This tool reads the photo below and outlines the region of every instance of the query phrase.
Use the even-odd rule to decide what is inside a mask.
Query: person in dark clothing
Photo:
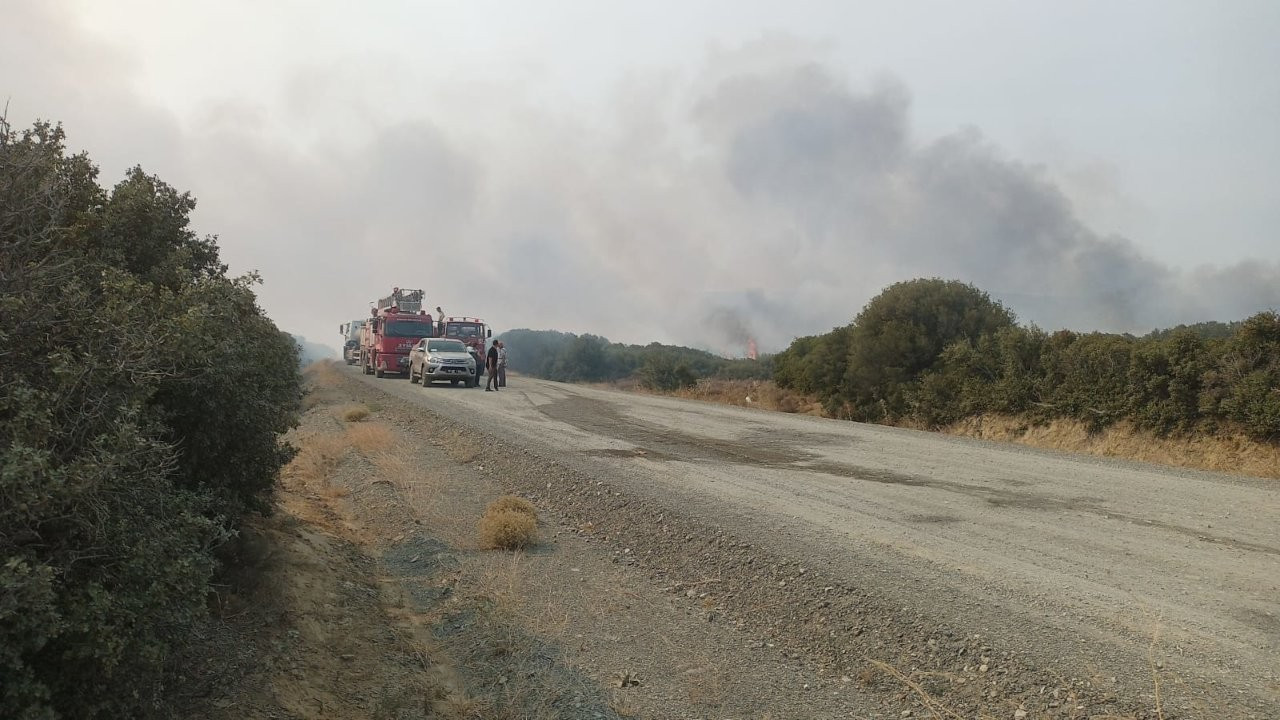
[[[498,359],[499,355],[497,346],[495,344],[490,346],[487,355],[487,365],[486,370],[487,374],[486,391],[497,391],[498,389],[496,380]]]
[[[498,349],[498,356],[496,370],[495,374],[497,387],[506,387],[506,377],[507,353],[504,341],[498,340],[494,342]]]

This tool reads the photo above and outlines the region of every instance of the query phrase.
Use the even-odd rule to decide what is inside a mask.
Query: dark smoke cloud
[[[714,344],[727,344],[736,348],[741,352],[745,351],[746,345],[754,336],[747,320],[738,310],[727,307],[715,307],[707,312],[704,322],[713,336]]]
[[[283,327],[323,341],[339,323],[367,314],[367,302],[397,286],[426,288],[428,305],[487,318],[498,328],[531,327],[598,333],[623,342],[674,341],[739,354],[748,334],[766,351],[849,322],[867,300],[891,282],[923,276],[965,279],[1003,299],[1025,320],[1049,327],[1135,331],[1207,319],[1234,319],[1280,304],[1280,265],[1259,260],[1182,271],[1145,255],[1124,238],[1102,236],[1079,220],[1069,199],[1037,168],[1009,158],[973,128],[922,139],[912,129],[910,92],[893,78],[855,83],[802,43],[776,38],[712,55],[692,77],[657,73],[624,82],[608,117],[576,117],[525,99],[518,85],[469,88],[452,102],[406,103],[405,98],[439,89],[410,69],[343,63],[339,72],[326,66],[296,68],[276,108],[237,98],[212,99],[202,111],[180,120],[134,93],[128,56],[85,39],[68,16],[31,3],[18,5],[22,23],[0,25],[1,66],[51,69],[3,79],[0,96],[13,95],[15,124],[40,116],[65,120],[72,143],[85,147],[113,180],[135,161],[200,198],[197,225],[218,235],[232,268],[262,271],[261,303]]]

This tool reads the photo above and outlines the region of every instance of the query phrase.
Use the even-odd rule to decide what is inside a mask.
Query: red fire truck
[[[361,330],[360,359],[364,373],[382,377],[388,373],[407,374],[410,349],[421,339],[434,336],[436,329],[431,317],[420,308],[425,294],[422,290],[402,290],[396,287],[390,296],[378,300],[377,307],[371,309],[371,317]]]
[[[475,357],[477,364],[477,379],[485,374],[486,368],[487,340],[492,337],[492,332],[483,321],[475,317],[457,316],[448,316],[440,319],[438,327],[438,337],[458,339],[468,346]]]

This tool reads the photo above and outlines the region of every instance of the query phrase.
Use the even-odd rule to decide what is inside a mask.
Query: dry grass
[[[340,433],[320,433],[299,438],[296,442],[299,452],[284,470],[284,478],[306,486],[324,485],[350,447],[345,434]]]
[[[482,547],[489,549],[499,549],[514,550],[526,548],[533,543],[536,533],[536,519],[525,512],[507,509],[495,510],[487,510],[479,522],[480,539]]]
[[[462,464],[468,464],[477,460],[482,456],[483,450],[482,445],[460,430],[456,429],[446,435],[444,442],[445,448],[451,458]]]
[[[331,361],[323,361],[314,363],[303,370],[305,394],[302,400],[302,409],[308,411],[320,406],[334,404],[342,399],[339,389],[343,381],[336,364]]]
[[[332,389],[341,385],[342,381],[337,362],[332,360],[323,360],[311,364],[303,370],[304,379],[308,384],[318,387]]]
[[[536,524],[537,516],[537,512],[532,503],[522,498],[512,495],[504,495],[489,504],[486,509],[486,514],[497,512],[508,511],[516,512],[525,514],[534,519]]]
[[[486,549],[521,549],[532,544],[536,535],[537,519],[537,509],[527,500],[511,495],[503,495],[488,505],[479,523],[480,541],[482,547]]]
[[[401,453],[391,452],[380,452],[373,455],[370,460],[378,470],[381,478],[391,482],[395,487],[404,488],[409,486],[415,479],[414,465]]]
[[[361,423],[354,424],[347,428],[346,436],[352,446],[363,454],[370,455],[387,450],[395,443],[395,433],[389,426],[381,423]]]
[[[338,417],[347,422],[360,422],[366,419],[370,416],[370,411],[367,406],[359,404],[352,404],[339,407],[335,411]]]
[[[825,416],[820,401],[815,397],[801,394],[779,388],[772,381],[711,379],[701,379],[694,387],[675,391],[674,396],[746,407],[754,407],[768,410],[817,416]]]
[[[917,699],[935,720],[967,720],[960,715],[948,708],[932,696],[915,680],[894,666],[882,661],[868,658],[869,665],[884,674],[890,677],[910,689]],[[990,716],[980,715],[979,717],[984,719]]]
[[[1030,425],[1025,420],[1006,416],[987,416],[962,421],[944,429],[945,433],[1052,449],[1110,457],[1124,458],[1167,465],[1274,478],[1280,478],[1280,446],[1258,443],[1237,432],[1214,435],[1199,435],[1160,437],[1123,422],[1097,433],[1090,433],[1082,423],[1069,420],[1055,420],[1043,425]]]

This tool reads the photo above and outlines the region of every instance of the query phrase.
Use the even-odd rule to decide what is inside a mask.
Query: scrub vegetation
[[[195,200],[135,166],[110,190],[98,185],[96,168],[86,155],[67,153],[62,128],[45,122],[17,132],[0,120],[0,356],[0,717],[26,719],[163,716],[163,690],[172,675],[171,660],[205,616],[220,557],[249,513],[267,510],[279,471],[295,454],[280,436],[296,423],[301,395],[297,345],[265,316],[255,301],[253,276],[229,277],[213,238],[199,237],[188,227]]]

